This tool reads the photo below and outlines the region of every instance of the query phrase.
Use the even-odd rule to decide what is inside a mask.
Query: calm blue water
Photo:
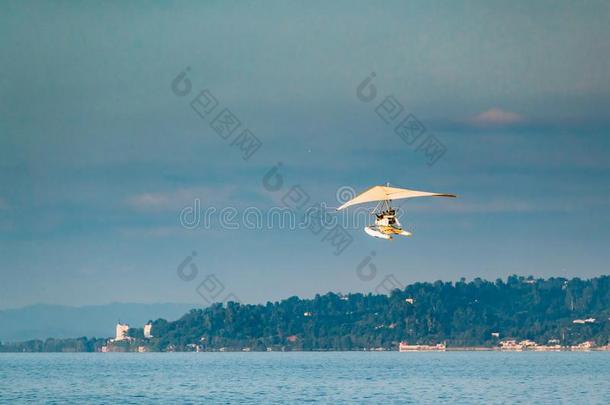
[[[0,354],[0,401],[4,403],[26,402],[67,403],[148,403],[152,401],[166,403],[202,402],[211,403],[277,403],[314,401],[338,403],[440,403],[610,403],[610,352],[572,353],[502,353],[498,352],[398,353],[337,352],[333,353],[94,353],[60,354]]]

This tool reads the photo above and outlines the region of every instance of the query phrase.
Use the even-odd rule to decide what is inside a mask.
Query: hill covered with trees
[[[350,350],[381,347],[388,349],[395,348],[400,340],[415,343],[433,343],[446,342],[451,346],[490,346],[498,344],[498,338],[491,333],[499,333],[500,338],[530,339],[542,344],[554,338],[566,345],[579,343],[585,340],[594,340],[600,345],[607,344],[610,336],[610,276],[604,276],[588,280],[556,278],[546,280],[511,276],[505,281],[499,279],[493,282],[476,279],[472,281],[416,283],[387,295],[356,294],[342,295],[330,293],[310,299],[291,298],[278,302],[263,305],[217,304],[205,309],[193,310],[175,322],[158,320],[153,323],[152,332],[155,337],[149,343],[154,350],[165,350],[169,347],[185,351],[197,345],[204,350],[218,349],[237,350],[248,348],[252,350],[280,349],[289,350]],[[573,323],[578,319],[590,319],[585,323]]]
[[[161,318],[153,322],[151,339],[143,339],[142,329],[130,329],[129,334],[134,338],[130,347],[145,346],[152,351],[183,350],[244,350],[355,350],[376,348],[395,349],[399,341],[414,343],[435,343],[446,342],[448,346],[494,346],[504,338],[529,339],[541,344],[556,338],[564,345],[576,344],[590,339],[601,345],[607,344],[610,337],[610,275],[587,280],[558,278],[538,279],[511,276],[505,281],[499,279],[494,282],[477,279],[471,281],[420,283],[411,284],[403,290],[394,290],[390,295],[352,294],[345,295],[330,293],[310,299],[290,298],[277,302],[258,305],[243,305],[238,303],[216,304],[204,309],[194,309],[172,323]],[[45,351],[45,347],[55,348],[61,346],[55,340],[51,346],[39,340],[21,344],[24,351]],[[79,348],[96,349],[102,342],[78,341]],[[10,350],[7,346],[0,346],[0,350]]]

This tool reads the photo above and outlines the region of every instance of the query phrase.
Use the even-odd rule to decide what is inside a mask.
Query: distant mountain
[[[105,305],[75,307],[56,305],[38,304],[21,308],[0,311],[0,342],[22,341],[31,339],[62,338],[86,336],[91,337],[112,337],[115,333],[115,326],[118,320],[129,324],[134,327],[140,327],[148,321],[160,318],[175,320],[191,309],[197,306],[193,304],[171,303],[145,304],[132,303],[113,303]]]

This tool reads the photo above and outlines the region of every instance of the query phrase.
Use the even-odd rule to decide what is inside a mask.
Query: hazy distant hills
[[[134,327],[140,327],[149,320],[154,320],[161,318],[172,320],[177,319],[193,308],[198,306],[193,304],[166,303],[152,304],[126,303],[113,303],[105,305],[75,307],[56,305],[38,304],[17,309],[0,310],[0,341],[22,341],[32,339],[45,339],[49,337],[61,338],[86,336],[91,337],[112,337],[115,333],[115,326],[118,320],[129,324]]]

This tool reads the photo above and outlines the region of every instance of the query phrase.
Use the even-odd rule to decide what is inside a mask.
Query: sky
[[[586,278],[608,273],[610,232],[610,3],[549,1],[243,2],[134,2],[2,1],[0,11],[0,310],[38,303],[84,305],[117,302],[207,302],[234,299],[247,303],[335,292],[376,292],[386,286],[424,281],[506,277],[511,274]],[[279,226],[247,227],[243,221],[246,208],[263,213],[286,205],[286,193],[297,185],[314,202],[336,207],[346,195],[386,182],[398,187],[458,194],[458,199],[416,199],[400,203],[402,223],[414,236],[389,242],[366,236],[361,224],[343,229],[352,240],[339,255],[328,233]],[[426,130],[411,144],[400,138],[394,129],[410,113]],[[214,130],[213,121],[226,107],[241,124],[226,140]],[[190,105],[205,89],[219,104],[203,119]],[[246,161],[238,139],[247,128],[262,145]],[[189,210],[213,212],[212,226],[181,220]],[[219,226],[220,211],[229,207],[237,213],[236,226]],[[278,164],[283,186],[275,192],[264,177]],[[443,154],[430,156],[422,145],[427,138],[442,145]]]

